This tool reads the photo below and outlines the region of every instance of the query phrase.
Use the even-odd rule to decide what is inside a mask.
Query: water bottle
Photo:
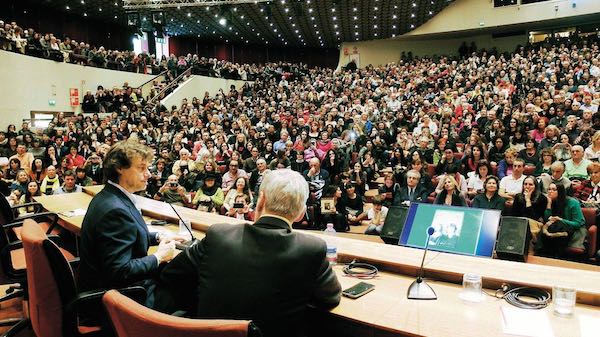
[[[326,237],[327,249],[326,258],[332,266],[336,264],[337,262],[337,248],[334,242],[333,243],[334,239],[327,239]],[[328,222],[327,227],[324,231],[325,235],[329,236],[334,237],[336,236],[336,232],[334,228],[333,223],[329,223]]]

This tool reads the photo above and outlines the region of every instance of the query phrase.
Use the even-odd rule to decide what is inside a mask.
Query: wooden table
[[[343,298],[341,303],[328,314],[315,316],[313,325],[334,330],[334,335],[368,336],[413,335],[436,336],[503,336],[500,307],[508,303],[488,297],[483,303],[465,304],[457,297],[461,289],[460,283],[465,272],[476,272],[482,276],[485,289],[496,289],[504,282],[514,285],[534,286],[549,290],[554,285],[561,284],[574,286],[578,292],[575,317],[570,319],[555,317],[551,312],[552,306],[543,310],[549,316],[555,336],[579,336],[579,315],[587,315],[600,318],[600,268],[590,267],[585,270],[464,256],[430,251],[425,262],[425,276],[435,281],[428,281],[438,295],[438,301],[414,301],[406,299],[406,290],[417,274],[423,250],[357,240],[340,236],[327,238],[337,244],[340,261],[358,260],[375,264],[383,271],[378,278],[367,281],[376,285],[376,290],[357,300]],[[63,200],[63,196],[39,197],[39,201],[49,210],[70,210],[84,205],[92,199],[87,193],[97,193],[99,188],[95,187],[79,194],[71,194]],[[191,219],[194,228],[203,231],[216,222],[238,222],[234,219],[189,209],[181,208],[182,216]],[[155,215],[159,218],[174,219],[170,206],[164,203],[140,197],[139,204],[144,215]],[[344,289],[353,285],[359,281],[342,275],[341,266],[335,268]],[[61,217],[61,221],[70,223],[68,228],[79,228],[81,219]],[[325,238],[321,232],[306,231],[307,234]],[[171,230],[178,230],[174,225]]]

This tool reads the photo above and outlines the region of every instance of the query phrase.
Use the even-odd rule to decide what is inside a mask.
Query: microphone
[[[417,278],[409,287],[407,293],[407,299],[424,300],[436,300],[437,296],[434,290],[423,280],[424,272],[424,268],[423,268],[425,259],[428,249],[430,238],[435,231],[434,227],[429,227],[427,230],[427,239],[425,248],[420,268],[418,274]]]
[[[185,222],[176,210],[172,204],[169,204],[174,212],[180,220],[183,225],[189,233],[191,238],[191,240],[181,243],[176,243],[176,248],[180,249],[181,250],[192,247],[197,241],[197,240],[194,236],[192,231],[191,230],[186,224]]]

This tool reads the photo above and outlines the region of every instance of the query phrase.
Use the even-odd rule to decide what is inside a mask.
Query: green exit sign
[[[49,106],[55,106],[56,104],[56,100],[52,99],[49,99],[48,102]]]

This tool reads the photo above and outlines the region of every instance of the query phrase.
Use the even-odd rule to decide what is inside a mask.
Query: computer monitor
[[[435,230],[429,240],[429,249],[433,250],[472,256],[492,257],[498,230],[501,214],[500,210],[495,210],[417,203],[412,203],[409,209],[405,224],[398,245],[421,248],[425,247],[427,239],[427,229],[432,226]]]

